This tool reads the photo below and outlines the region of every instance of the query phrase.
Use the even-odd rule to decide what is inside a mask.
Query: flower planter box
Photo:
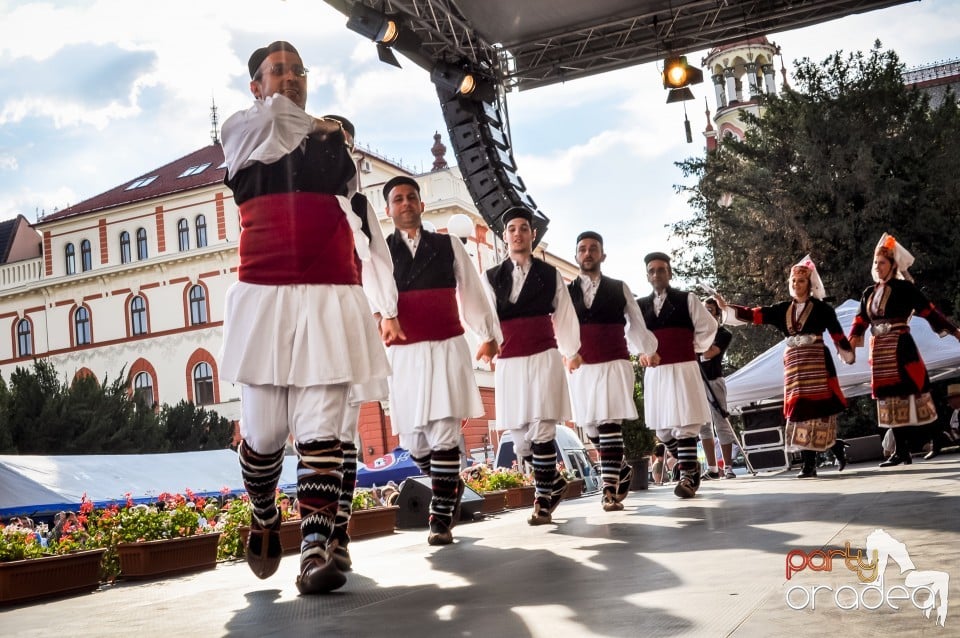
[[[535,486],[523,486],[515,488],[508,488],[506,491],[506,507],[509,509],[527,507],[532,507],[535,500]]]
[[[280,539],[282,550],[284,554],[293,553],[299,553],[302,539],[300,527],[301,519],[295,519],[286,521],[281,523],[280,532]],[[250,527],[241,525],[238,529],[242,545],[245,546]]]
[[[0,604],[9,604],[50,597],[66,595],[95,590],[99,585],[100,564],[105,548],[68,554],[0,563]]]
[[[220,532],[186,537],[129,543],[119,543],[117,547],[121,576],[128,579],[147,579],[159,576],[211,569],[216,566],[217,550]]]
[[[504,510],[506,506],[506,490],[493,490],[479,493],[483,500],[480,511],[484,514],[489,514],[499,512]]]
[[[580,479],[573,479],[569,481],[563,497],[565,500],[577,498],[583,495],[583,493],[585,482],[581,477]]]
[[[351,540],[393,533],[396,527],[398,506],[386,506],[353,511],[348,524],[348,533]]]

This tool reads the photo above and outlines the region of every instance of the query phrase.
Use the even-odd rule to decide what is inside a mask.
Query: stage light
[[[679,89],[703,82],[703,72],[698,68],[689,65],[685,56],[669,57],[664,61],[664,65],[662,75],[663,87],[666,89]]]
[[[475,76],[465,70],[439,61],[433,68],[431,72],[431,80],[436,86],[452,93],[467,96],[474,92],[477,86],[477,80]]]
[[[381,12],[368,7],[358,2],[352,8],[347,24],[348,28],[376,42],[390,45],[395,42],[399,34],[399,25],[396,19]]]

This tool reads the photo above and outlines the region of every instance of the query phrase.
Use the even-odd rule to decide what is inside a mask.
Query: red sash
[[[653,331],[658,340],[658,353],[660,357],[660,364],[664,365],[696,360],[693,344],[694,333],[692,329],[680,327],[668,327],[657,329]]]
[[[501,322],[501,329],[504,337],[504,341],[500,349],[499,358],[530,356],[557,347],[551,318],[548,314],[539,316],[515,318]]]
[[[398,317],[401,328],[406,336],[406,340],[397,341],[395,345],[403,345],[426,341],[440,341],[464,334],[464,330],[461,323],[456,299],[455,288],[435,288],[400,292],[398,300]]]
[[[585,364],[602,363],[617,360],[629,360],[629,353],[624,335],[624,324],[598,323],[590,323],[580,325],[581,348],[579,352]]]
[[[239,242],[240,265],[238,271],[239,280],[248,283],[267,285],[318,284],[360,285],[361,278],[355,257],[353,234],[345,215],[336,198],[326,194],[298,192],[266,195],[253,198],[240,206],[241,232]]]

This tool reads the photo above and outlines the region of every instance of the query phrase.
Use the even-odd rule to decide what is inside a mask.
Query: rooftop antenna
[[[218,144],[220,141],[218,131],[218,120],[217,109],[214,98],[212,96],[211,101],[212,106],[210,110],[211,124],[210,136],[213,144]]]

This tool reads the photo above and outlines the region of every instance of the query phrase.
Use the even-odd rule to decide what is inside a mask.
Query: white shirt
[[[276,94],[261,100],[256,100],[251,108],[235,113],[224,122],[221,131],[222,145],[229,178],[234,177],[237,172],[256,162],[267,164],[275,162],[297,149],[313,130],[314,118],[284,95]]]

